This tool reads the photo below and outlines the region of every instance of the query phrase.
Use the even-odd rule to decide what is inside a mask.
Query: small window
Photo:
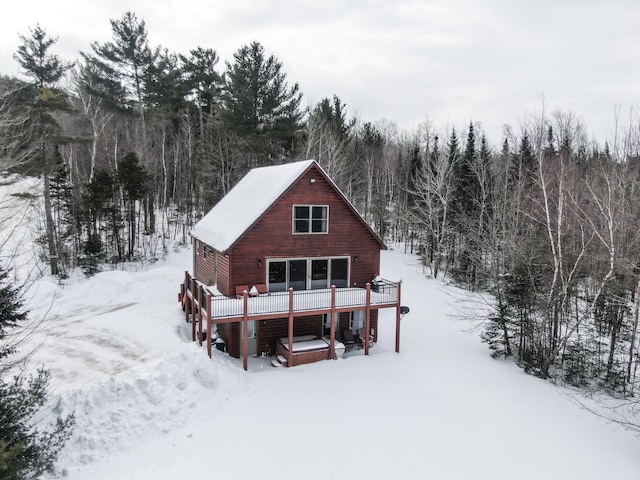
[[[296,205],[298,206],[294,206],[293,219],[293,232],[298,234],[303,233],[328,233],[328,206]]]

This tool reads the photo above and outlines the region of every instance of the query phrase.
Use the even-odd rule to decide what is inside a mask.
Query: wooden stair
[[[277,355],[276,358],[272,359],[270,364],[274,367],[278,367],[287,366],[288,363],[286,358],[282,355]]]

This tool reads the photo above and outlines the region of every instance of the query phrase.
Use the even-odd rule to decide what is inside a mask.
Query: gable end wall
[[[229,255],[230,265],[229,286],[231,290],[235,285],[267,283],[267,258],[276,258],[341,256],[358,257],[358,262],[351,261],[351,285],[363,286],[379,274],[380,258],[380,244],[367,227],[316,167],[312,167],[294,183],[290,189],[246,232],[233,248]],[[292,234],[292,205],[329,205],[329,232],[325,234]]]

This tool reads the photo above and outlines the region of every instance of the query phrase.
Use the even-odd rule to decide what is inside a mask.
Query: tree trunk
[[[640,279],[639,277],[636,287],[634,302],[633,317],[633,324],[629,348],[629,356],[627,366],[627,384],[631,383],[632,379],[632,374],[634,359],[637,355],[637,349],[636,344],[639,320],[640,300]],[[629,393],[633,393],[633,384]]]
[[[50,269],[52,275],[59,275],[58,254],[58,250],[56,242],[56,237],[54,229],[54,222],[52,213],[52,209],[50,189],[49,167],[46,141],[43,141],[42,147],[43,153],[43,159],[44,169],[43,173],[44,183],[44,202],[46,230],[48,249],[48,254]]]

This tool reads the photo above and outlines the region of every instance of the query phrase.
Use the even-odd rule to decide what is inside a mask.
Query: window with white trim
[[[293,205],[293,234],[302,234],[317,233],[319,234],[328,233],[328,206],[324,205]]]

